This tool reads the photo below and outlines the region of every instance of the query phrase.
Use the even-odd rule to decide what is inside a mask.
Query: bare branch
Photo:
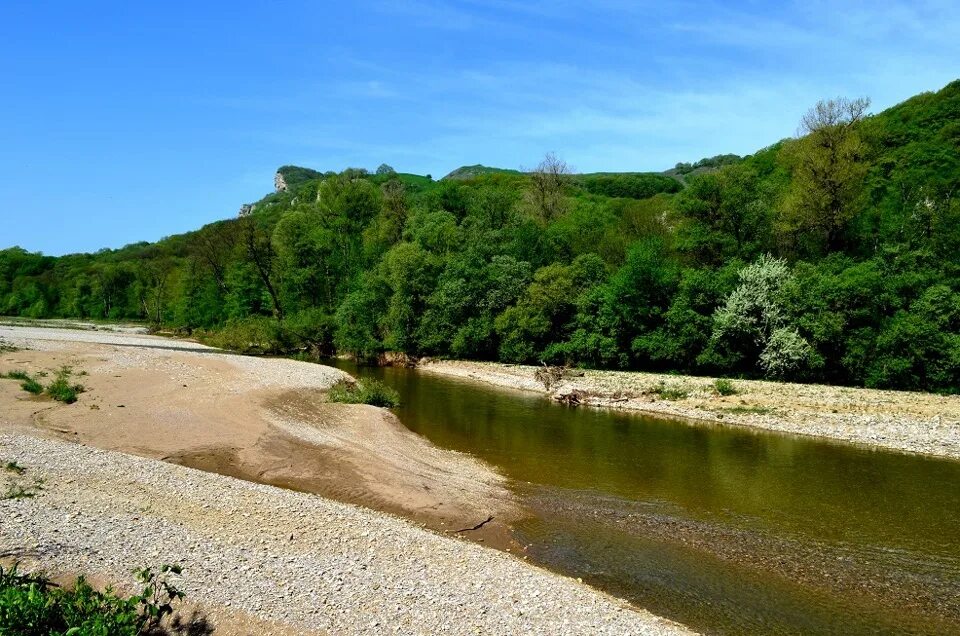
[[[834,99],[820,101],[802,117],[799,131],[800,135],[812,133],[827,128],[839,126],[849,126],[863,120],[870,105],[870,98],[863,97],[852,100],[845,98],[839,97]]]

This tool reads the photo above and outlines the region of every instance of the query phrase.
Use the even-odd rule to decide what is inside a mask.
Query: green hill
[[[522,173],[518,170],[506,169],[485,166],[480,164],[469,166],[462,166],[452,171],[442,178],[445,180],[469,180],[480,176],[494,174],[507,174],[518,175]]]
[[[352,168],[336,174],[286,165],[279,170],[283,185],[256,203],[251,213],[153,243],[54,258],[16,248],[0,251],[0,314],[147,321],[200,336],[216,344],[253,352],[375,355],[387,349],[422,355],[685,372],[956,392],[960,384],[960,81],[869,117],[859,101],[826,102],[805,122],[808,135],[780,141],[747,157],[720,155],[660,173],[572,174],[465,166],[438,181],[383,166],[374,173]]]

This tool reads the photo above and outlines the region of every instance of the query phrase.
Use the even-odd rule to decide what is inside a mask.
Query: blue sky
[[[745,154],[794,133],[801,114],[819,98],[870,95],[877,111],[925,90],[937,90],[960,74],[960,9],[955,2],[647,2],[540,0],[368,2],[49,2],[5,0],[0,8],[0,247],[16,245],[54,255],[153,240],[234,215],[239,207],[271,190],[274,170],[287,162],[325,170],[390,164],[400,171],[443,175],[460,165],[478,163],[513,168],[535,165],[546,151],[554,151],[578,171],[663,170],[678,162],[726,152]]]

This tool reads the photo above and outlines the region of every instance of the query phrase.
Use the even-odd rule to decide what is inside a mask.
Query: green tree
[[[701,174],[690,179],[688,186],[677,200],[677,208],[684,221],[679,232],[678,247],[693,257],[695,263],[716,267],[733,258],[751,260],[769,246],[772,214],[768,198],[763,191],[757,172],[747,164],[740,163],[723,167],[717,172]]]
[[[798,379],[823,363],[807,340],[800,335],[784,301],[783,290],[793,277],[785,261],[765,255],[739,272],[739,285],[726,298],[724,303],[714,313],[710,355],[720,353],[721,367],[739,367],[751,370],[755,364],[766,376],[778,379]]]
[[[496,318],[495,327],[501,340],[500,355],[502,360],[510,362],[536,362],[542,357],[550,344],[563,342],[576,312],[576,302],[579,296],[601,282],[605,274],[604,264],[597,255],[581,255],[569,265],[553,264],[536,270],[532,281],[518,301],[516,305],[508,308]]]
[[[530,172],[529,184],[525,193],[525,201],[533,216],[544,223],[548,223],[563,215],[569,207],[565,193],[570,182],[570,169],[564,161],[558,158],[552,153],[548,153],[538,166]]]
[[[867,150],[859,125],[866,115],[870,102],[865,98],[851,100],[840,98],[820,102],[805,115],[801,122],[800,131],[803,136],[784,145],[782,155],[791,172],[791,183],[783,204],[780,232],[792,244],[815,253],[843,249],[846,244],[848,225],[861,209],[861,197],[868,166],[865,161]]]

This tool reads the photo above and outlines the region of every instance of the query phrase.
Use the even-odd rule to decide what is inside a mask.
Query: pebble
[[[509,554],[434,533],[397,517],[303,493],[294,492],[134,456],[22,435],[0,435],[0,457],[13,458],[46,484],[41,496],[0,502],[0,520],[0,552],[22,556],[24,566],[53,572],[97,574],[133,592],[133,568],[167,562],[187,563],[182,584],[189,600],[208,610],[220,607],[237,608],[296,631],[317,631],[335,634],[415,634],[646,635],[657,636],[691,634],[690,630],[570,579],[531,565]],[[134,476],[135,487],[117,497],[117,475]],[[82,522],[63,523],[65,514]],[[295,530],[298,542],[287,539]]]

